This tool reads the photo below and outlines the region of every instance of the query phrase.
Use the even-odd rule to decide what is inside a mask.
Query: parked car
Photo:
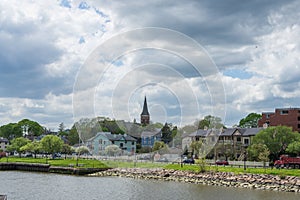
[[[228,161],[224,160],[218,160],[214,163],[217,165],[229,165]]]
[[[163,157],[159,159],[158,158],[157,162],[168,162],[168,159]]]
[[[0,152],[0,158],[5,157],[6,157],[6,152]]]
[[[184,159],[183,162],[184,163],[194,164],[195,162],[195,160],[191,158],[189,159]]]

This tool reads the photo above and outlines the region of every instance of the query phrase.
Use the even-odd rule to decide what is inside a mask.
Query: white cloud
[[[153,120],[168,120],[185,123],[191,123],[197,118],[201,118],[211,113],[214,106],[217,115],[221,115],[225,106],[227,107],[226,123],[232,125],[236,123],[249,112],[260,112],[282,106],[299,106],[300,86],[300,57],[300,46],[299,1],[283,3],[279,1],[270,4],[251,2],[246,9],[240,2],[232,6],[222,2],[218,7],[209,1],[183,3],[179,1],[154,1],[148,2],[126,1],[87,1],[83,4],[80,0],[68,1],[33,1],[1,0],[0,5],[0,70],[0,92],[1,96],[0,113],[2,124],[26,118],[30,118],[54,129],[62,121],[70,126],[73,122],[72,116],[74,110],[75,117],[101,115],[130,120],[139,119],[144,95],[147,95],[152,113]],[[240,75],[235,78],[218,73],[218,68],[207,67],[207,63],[211,64],[206,54],[195,54],[200,46],[189,46],[175,34],[164,35],[163,32],[140,32],[141,34],[126,35],[118,40],[110,40],[117,32],[145,27],[157,26],[181,31],[206,47],[211,56],[219,66],[220,72],[227,69],[244,71],[252,75],[244,78]],[[103,53],[103,57],[108,59],[101,64],[109,68],[105,72],[98,60],[89,59],[96,47],[104,47],[97,52]],[[72,89],[74,82],[80,84],[75,86],[75,102],[72,102]],[[224,84],[227,101],[227,105],[222,99],[224,92],[220,82]],[[193,69],[192,64],[201,66],[200,73]],[[86,62],[92,67],[85,69],[81,65]],[[157,49],[139,49],[139,48],[156,46]],[[212,71],[219,76],[210,76]],[[110,62],[120,56],[114,64]],[[185,116],[178,121],[178,115]],[[191,63],[186,62],[185,58],[189,58]],[[154,35],[156,40],[149,40]]]

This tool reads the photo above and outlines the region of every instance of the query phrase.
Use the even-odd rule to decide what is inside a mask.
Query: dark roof
[[[135,141],[137,140],[129,135],[125,134],[124,135],[120,134],[111,134],[111,132],[99,132],[96,134],[97,135],[93,137],[88,140],[91,141],[95,139],[98,135],[102,135],[106,137],[108,140],[113,141]]]
[[[9,142],[8,139],[1,137],[0,140],[0,142]]]
[[[194,132],[189,135],[191,137],[198,137],[196,136],[201,137],[205,137],[209,134],[209,130],[199,129],[198,130]]]
[[[143,108],[143,110],[141,114],[142,115],[149,115],[147,104],[146,96],[145,96]]]
[[[148,137],[155,136],[161,134],[161,129],[156,128],[155,130],[151,131],[143,131],[141,134],[142,137]]]
[[[243,134],[243,136],[250,136],[255,135],[259,132],[265,128],[248,128],[248,130],[247,128]]]
[[[226,128],[228,129],[223,129],[221,134],[218,136],[232,136],[234,133],[238,131],[243,136],[252,136],[256,135],[259,131],[263,130],[263,128]],[[206,130],[200,129],[194,132],[189,135],[191,137],[197,137],[195,136],[202,137],[207,137],[205,136],[210,135],[211,130],[210,129]]]

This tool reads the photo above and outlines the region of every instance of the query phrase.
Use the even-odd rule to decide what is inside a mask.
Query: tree
[[[192,154],[193,156],[194,154],[196,158],[198,158],[200,153],[200,150],[202,146],[202,141],[193,141],[190,146]]]
[[[24,119],[18,122],[18,126],[21,127],[25,125],[27,125],[29,129],[28,128],[28,132],[35,136],[39,136],[43,134],[44,132],[44,128],[38,123],[34,121],[32,121],[28,119]]]
[[[110,156],[116,156],[116,155],[121,153],[121,149],[116,145],[108,145],[105,149],[106,154]]]
[[[77,148],[76,151],[76,152],[78,155],[79,157],[81,155],[90,153],[88,148],[85,146],[81,146]]]
[[[20,158],[21,156],[22,151],[23,153],[22,147],[28,144],[29,142],[30,144],[30,140],[26,138],[20,137],[18,138],[16,138],[11,141],[11,145],[8,146],[8,151],[13,152],[11,151],[16,151],[19,155]]]
[[[222,121],[223,120],[219,117],[217,117],[209,115],[207,116],[205,116],[204,119],[200,120],[198,124],[198,129],[212,128],[216,128],[218,129],[223,127],[225,126],[221,123]]]
[[[48,135],[44,137],[43,137],[41,141],[40,140],[42,150],[46,153],[48,154],[52,154],[52,159],[54,159],[54,153],[56,153],[61,152],[63,144],[63,142],[58,136],[52,135]]]
[[[65,128],[65,126],[63,122],[62,121],[59,125],[58,130],[58,135],[62,136],[65,135],[66,135]]]
[[[295,141],[289,144],[286,150],[286,152],[295,156],[299,156],[300,154],[300,141],[298,140],[299,141]]]
[[[165,124],[161,130],[162,132],[162,139],[161,137],[162,141],[166,144],[169,144],[172,139],[172,135],[171,126],[173,125],[166,123]]]
[[[28,152],[33,153],[35,158],[36,158],[36,154],[40,152],[41,148],[40,142],[38,141],[32,141],[34,142],[30,142],[25,145],[21,147],[21,151],[24,152]]]
[[[75,125],[74,125],[71,129],[68,135],[67,134],[67,138],[68,140],[70,145],[74,145],[79,143],[79,136],[76,128]]]
[[[251,114],[248,114],[245,118],[241,119],[238,126],[242,128],[254,128],[258,127],[258,120],[262,118],[261,114],[253,113],[249,113]]]
[[[62,149],[61,153],[62,152],[64,155],[65,153],[65,160],[67,155],[67,154],[71,154],[72,152],[72,147],[71,146],[67,144],[63,144]]]
[[[267,148],[263,148],[261,152],[260,150],[258,157],[258,160],[263,162],[263,165],[265,169],[265,163],[269,161],[269,158],[270,152]]]
[[[269,127],[260,131],[257,135],[253,137],[252,145],[257,144],[265,144],[270,152],[270,157],[273,161],[274,160],[278,159],[280,155],[285,153],[285,151],[289,144],[293,142],[293,141],[297,141],[299,137],[299,133],[297,132],[293,132],[291,127],[281,126],[277,126],[275,127]]]
[[[22,137],[22,130],[20,126],[16,123],[11,123],[4,125],[0,127],[0,136],[9,139],[7,140],[11,140],[15,138]]]
[[[260,143],[250,145],[247,149],[248,154],[248,158],[249,160],[260,161],[267,161],[269,159],[268,157],[270,153],[269,149],[268,149],[267,145]]]
[[[166,148],[166,144],[164,142],[160,141],[155,141],[155,142],[152,149],[154,151],[158,151],[164,148]]]

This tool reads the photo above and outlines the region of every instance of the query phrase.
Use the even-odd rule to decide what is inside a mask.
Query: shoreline
[[[154,169],[136,168],[115,168],[104,171],[87,175],[93,177],[100,177],[111,176],[131,178],[138,179],[149,179],[167,181],[171,181],[205,185],[214,186],[220,186],[242,188],[283,192],[287,192],[300,193],[300,178],[292,176],[281,177],[276,175],[254,174],[237,174],[226,172],[212,172],[196,173],[188,171],[172,170],[163,169],[159,168]]]
[[[52,166],[49,164],[26,163],[13,162],[10,162],[8,163],[0,163],[0,171],[11,170],[11,171],[16,170],[25,171],[36,172],[55,173],[60,174],[79,175],[86,175],[103,171],[104,171],[110,168],[82,168],[68,167]]]

